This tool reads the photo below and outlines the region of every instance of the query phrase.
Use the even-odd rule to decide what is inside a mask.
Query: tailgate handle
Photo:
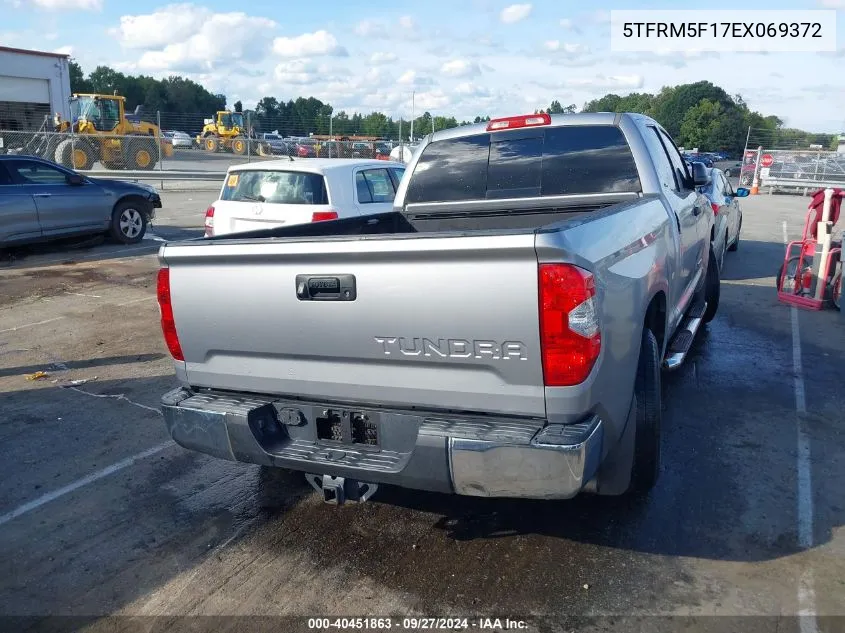
[[[301,274],[296,276],[296,294],[298,299],[302,301],[354,301],[357,297],[355,276],[350,274],[314,275]]]

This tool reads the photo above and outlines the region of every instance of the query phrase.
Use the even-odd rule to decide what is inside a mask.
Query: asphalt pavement
[[[739,250],[726,256],[719,314],[703,331],[686,365],[664,377],[664,460],[657,488],[643,501],[583,496],[563,503],[469,499],[381,487],[371,502],[339,508],[325,505],[301,477],[188,452],[170,442],[157,408],[160,395],[173,386],[172,366],[160,333],[154,278],[159,240],[198,236],[212,192],[167,193],[150,238],[133,248],[109,244],[42,246],[0,266],[0,631],[55,630],[175,630],[203,615],[209,630],[309,630],[306,621],[228,619],[222,616],[435,616],[525,620],[529,631],[618,630],[832,631],[845,629],[845,386],[845,318],[837,312],[800,312],[778,303],[773,280],[784,253],[784,237],[800,237],[807,198],[763,195],[743,200],[743,232]]]

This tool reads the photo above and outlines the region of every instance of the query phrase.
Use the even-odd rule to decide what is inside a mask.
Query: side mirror
[[[79,174],[74,173],[66,175],[66,181],[68,185],[77,186],[84,185],[86,181],[84,177]]]
[[[708,185],[711,181],[707,167],[703,164],[695,161],[692,165],[692,171],[693,187],[699,187]]]
[[[751,191],[747,188],[743,187],[738,187],[735,191],[735,197],[741,198],[749,196],[750,192]]]

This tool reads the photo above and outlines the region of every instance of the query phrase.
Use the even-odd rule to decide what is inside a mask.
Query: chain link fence
[[[740,186],[753,187],[756,181],[759,188],[770,193],[774,191],[806,194],[824,187],[845,187],[845,153],[814,143],[805,135],[797,135],[791,130],[758,130],[751,128],[748,133],[748,138],[742,160],[739,175]]]

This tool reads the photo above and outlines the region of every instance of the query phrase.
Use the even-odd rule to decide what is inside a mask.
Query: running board
[[[663,368],[666,370],[672,370],[676,369],[682,365],[695,339],[696,334],[703,322],[703,318],[707,305],[705,301],[695,305],[690,309],[685,318],[682,325],[670,343],[663,362]]]

